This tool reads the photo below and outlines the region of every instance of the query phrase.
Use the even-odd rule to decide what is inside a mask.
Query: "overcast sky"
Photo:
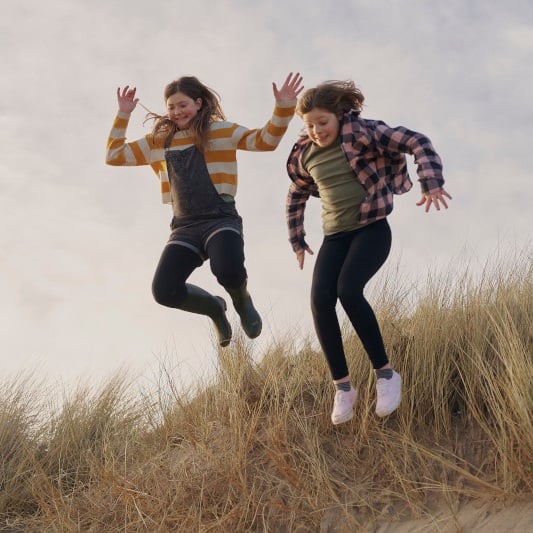
[[[452,267],[468,258],[474,271],[510,243],[521,249],[531,244],[532,203],[531,148],[533,65],[533,4],[528,0],[507,3],[491,0],[390,0],[284,1],[226,0],[203,1],[3,0],[0,27],[2,78],[0,89],[0,246],[1,378],[33,370],[54,380],[101,379],[125,366],[145,376],[164,359],[181,369],[183,376],[203,374],[213,368],[217,355],[208,319],[158,306],[151,297],[151,280],[169,231],[170,207],[161,204],[158,181],[149,167],[117,168],[104,165],[106,139],[117,109],[115,87],[132,84],[145,107],[163,112],[162,87],[182,75],[195,75],[219,92],[227,118],[250,128],[263,126],[273,110],[272,80],[280,84],[289,71],[301,71],[307,88],[327,79],[354,79],[367,98],[363,116],[421,131],[429,136],[444,162],[446,188],[453,197],[448,211],[427,214],[414,205],[419,198],[418,183],[409,194],[397,198],[390,220],[393,231],[393,248],[389,264],[411,279],[423,281],[430,270]],[[239,153],[239,186],[236,205],[244,219],[246,263],[252,295],[265,321],[264,333],[255,344],[255,354],[286,331],[314,339],[308,303],[313,258],[307,257],[304,271],[300,271],[288,242],[283,209],[289,180],[283,165],[302,124],[296,116],[275,153]],[[310,201],[306,227],[310,246],[317,252],[322,238],[318,200]],[[223,296],[206,264],[190,280]],[[143,125],[144,111],[138,107],[131,119],[128,138],[134,140],[150,130]]]

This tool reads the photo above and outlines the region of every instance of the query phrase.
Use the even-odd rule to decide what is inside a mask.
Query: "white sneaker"
[[[390,414],[397,409],[400,404],[401,398],[401,388],[402,380],[400,375],[395,371],[393,371],[393,375],[391,379],[381,378],[377,380],[376,388],[377,392],[376,415],[380,417],[384,417]]]
[[[349,421],[353,416],[353,407],[357,398],[357,391],[352,385],[349,391],[336,390],[333,409],[331,416],[331,420],[334,425],[340,424]]]

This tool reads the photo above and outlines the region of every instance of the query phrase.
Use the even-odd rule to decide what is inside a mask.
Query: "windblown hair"
[[[191,123],[189,128],[192,136],[193,142],[200,151],[204,152],[207,146],[209,129],[212,122],[225,120],[225,116],[220,104],[220,97],[214,90],[208,87],[201,82],[194,76],[184,76],[168,84],[164,90],[164,96],[165,104],[169,97],[179,92],[184,94],[194,100],[200,98],[202,102],[201,106]],[[169,143],[178,130],[177,125],[166,116],[159,115],[155,113],[149,112],[146,119],[154,119],[155,121],[152,131],[153,140],[164,138],[165,146]]]
[[[353,81],[349,80],[345,81],[329,80],[303,92],[298,101],[296,113],[301,117],[315,108],[322,108],[338,116],[353,109],[360,112],[362,108],[364,100],[363,94],[355,85]]]

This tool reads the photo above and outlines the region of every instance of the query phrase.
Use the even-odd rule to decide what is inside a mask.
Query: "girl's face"
[[[338,116],[322,108],[315,108],[302,116],[305,128],[309,136],[314,143],[321,147],[326,147],[332,144],[338,137],[340,125]]]
[[[196,115],[202,104],[201,98],[194,100],[181,92],[178,92],[167,98],[166,104],[169,119],[178,126],[179,130],[187,130],[192,120]]]

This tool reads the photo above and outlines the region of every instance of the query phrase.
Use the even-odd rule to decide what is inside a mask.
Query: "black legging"
[[[204,263],[199,255],[192,250],[180,244],[168,244],[163,251],[153,279],[152,292],[155,299],[161,305],[178,309],[187,295],[186,281],[194,270]],[[206,252],[210,262],[210,267],[218,282],[224,287],[232,289],[242,286],[248,276],[244,264],[244,248],[242,236],[233,231],[225,230],[214,235],[208,242]]]
[[[316,259],[313,275],[311,294],[311,305],[315,328],[320,344],[325,355],[334,381],[346,377],[349,373],[347,366],[339,322],[335,307],[338,298],[366,351],[374,369],[380,368],[388,363],[387,357],[378,323],[371,307],[363,295],[365,285],[384,263],[390,251],[391,243],[391,232],[387,219],[383,219],[357,230],[325,237]]]

